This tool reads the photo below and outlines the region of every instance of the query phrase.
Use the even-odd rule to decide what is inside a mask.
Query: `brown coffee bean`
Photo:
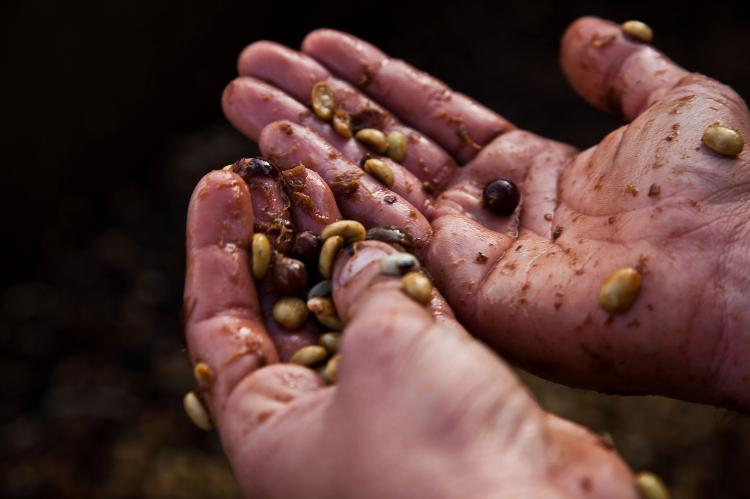
[[[300,261],[293,258],[286,257],[280,254],[276,254],[273,269],[273,278],[275,286],[280,293],[286,295],[295,295],[303,293],[307,286],[308,277],[305,265]]]
[[[320,238],[314,233],[310,231],[304,231],[296,235],[294,243],[291,252],[292,255],[300,259],[307,261],[315,261],[318,257],[321,244]]]
[[[483,192],[483,205],[488,209],[499,215],[508,216],[514,212],[520,201],[520,194],[514,183],[507,179],[501,178],[492,181],[487,184]]]

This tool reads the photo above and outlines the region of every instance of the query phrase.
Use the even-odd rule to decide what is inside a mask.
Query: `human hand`
[[[186,341],[195,373],[243,495],[260,498],[412,498],[579,497],[636,498],[632,474],[613,451],[584,429],[543,412],[501,360],[463,330],[437,292],[427,306],[406,297],[398,278],[380,274],[380,259],[396,250],[379,241],[356,242],[352,251],[340,251],[333,276],[333,296],[338,313],[345,322],[337,384],[326,386],[314,370],[276,361],[288,359],[294,349],[316,342],[320,327],[308,319],[296,333],[284,330],[270,317],[272,305],[279,295],[275,277],[268,273],[257,285],[251,276],[252,259],[249,255],[254,225],[269,234],[277,249],[285,245],[279,221],[294,219],[296,232],[307,230],[319,233],[325,220],[334,221],[339,217],[332,195],[314,173],[297,170],[279,182],[255,168],[242,171],[248,183],[231,171],[215,171],[205,176],[194,190],[189,209],[185,301]],[[294,180],[307,174],[304,196],[294,196]],[[289,210],[284,203],[282,184],[291,185]]]
[[[561,63],[573,87],[589,102],[633,120],[583,152],[518,129],[499,116],[434,79],[348,35],[328,30],[313,31],[305,40],[301,54],[269,42],[253,43],[239,58],[240,77],[229,85],[222,100],[226,116],[283,167],[302,162],[332,185],[344,215],[372,225],[397,225],[414,235],[429,270],[464,326],[511,360],[548,378],[594,389],[632,393],[656,393],[750,410],[750,308],[746,270],[750,265],[750,156],[745,147],[738,157],[722,156],[701,143],[706,128],[717,122],[750,138],[750,122],[745,104],[732,90],[702,75],[689,74],[649,46],[624,36],[618,25],[586,17],[573,24],[563,37]],[[399,164],[386,159],[396,179],[388,189],[366,175],[356,193],[338,188],[341,178],[362,175],[356,164],[371,150],[352,139],[345,139],[307,110],[313,85],[324,80],[333,91],[336,104],[354,117],[369,108],[383,113],[378,129],[402,132],[408,139],[408,153]],[[607,278],[622,267],[635,270],[642,280],[632,307],[599,306],[600,291]],[[521,193],[520,208],[511,216],[501,216],[482,207],[482,190],[489,181],[502,177],[513,181]],[[388,195],[395,197],[393,204],[383,203]]]

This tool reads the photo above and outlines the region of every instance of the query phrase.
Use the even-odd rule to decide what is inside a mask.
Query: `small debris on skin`
[[[356,113],[350,115],[350,121],[353,132],[355,133],[363,129],[372,128],[380,128],[383,124],[387,115],[379,110],[370,108],[366,108]]]
[[[630,194],[634,197],[638,197],[639,192],[638,188],[634,185],[629,183],[625,190],[626,192]]]
[[[563,227],[559,226],[557,226],[553,231],[551,236],[553,241],[557,240],[561,235],[563,232]]]
[[[477,263],[482,264],[487,262],[488,258],[486,255],[481,252],[478,252],[476,256],[475,261]]]
[[[384,197],[384,202],[387,204],[392,204],[397,200],[396,196],[392,194],[389,194]]]
[[[659,196],[660,192],[661,189],[659,185],[655,184],[651,184],[649,188],[648,195],[650,197]]]

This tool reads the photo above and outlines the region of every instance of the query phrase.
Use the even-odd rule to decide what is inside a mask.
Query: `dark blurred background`
[[[215,436],[195,429],[181,411],[181,396],[194,384],[183,351],[179,319],[184,264],[183,227],[191,187],[206,172],[256,150],[224,121],[218,102],[224,86],[235,74],[235,58],[247,43],[267,37],[297,48],[308,30],[324,26],[347,30],[432,73],[528,129],[586,148],[619,123],[582,103],[567,86],[557,64],[558,40],[567,24],[582,14],[595,14],[616,20],[643,19],[655,29],[655,43],[685,67],[717,77],[750,98],[750,14],[740,1],[607,6],[602,2],[495,2],[491,4],[311,2],[303,6],[278,1],[233,3],[227,1],[164,3],[136,0],[128,2],[20,2],[2,7],[4,148],[2,212],[6,256],[0,291],[0,496],[12,498],[228,498],[237,492]],[[750,418],[726,411],[654,397],[616,397],[569,389],[524,375],[545,407],[601,432],[609,432],[630,466],[658,471],[679,498],[750,497]]]

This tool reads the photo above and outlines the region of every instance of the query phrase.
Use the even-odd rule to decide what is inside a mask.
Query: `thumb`
[[[648,28],[643,25],[624,24],[620,25],[594,17],[583,17],[571,24],[564,34],[561,47],[561,66],[568,80],[577,93],[594,106],[632,120],[642,111],[676,84],[687,72],[649,45]]]
[[[463,330],[435,290],[429,304],[422,304],[405,293],[398,277],[382,275],[379,261],[396,250],[382,243],[369,241],[356,244],[351,255],[340,257],[335,270],[333,293],[340,315],[349,319],[343,338],[339,371],[338,398],[346,406],[348,423],[364,419],[369,423],[360,433],[372,444],[363,446],[370,452],[387,447],[387,442],[395,442],[396,453],[417,442],[430,442],[430,448],[449,448],[452,466],[462,462],[470,462],[473,475],[486,477],[497,497],[633,497],[632,475],[616,454],[598,443],[597,438],[582,428],[544,413],[514,374],[497,356]],[[441,484],[447,488],[458,487],[465,493],[467,484],[450,482]]]

